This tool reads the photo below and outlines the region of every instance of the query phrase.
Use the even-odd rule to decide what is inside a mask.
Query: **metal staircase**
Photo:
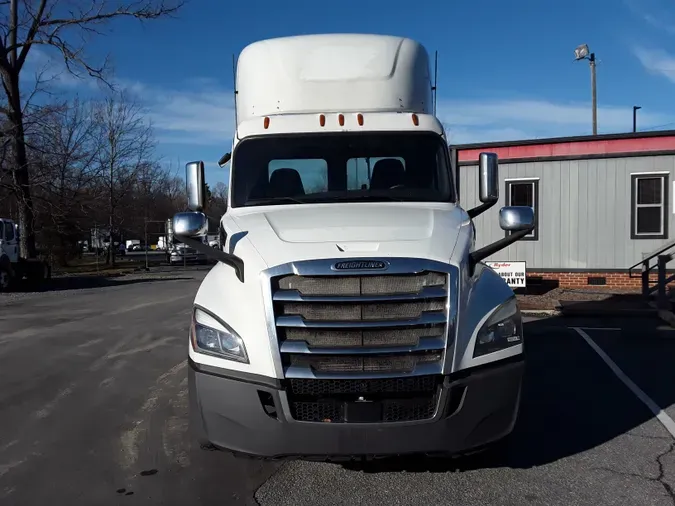
[[[671,302],[666,288],[669,283],[675,281],[675,274],[667,275],[667,264],[675,258],[675,240],[662,246],[654,252],[643,255],[643,259],[628,269],[629,277],[634,278],[640,276],[641,278],[642,294],[645,299],[650,299],[656,291],[656,304],[658,309],[671,309]],[[653,280],[650,275],[654,269],[656,269],[657,279]],[[640,267],[639,275],[633,272]]]

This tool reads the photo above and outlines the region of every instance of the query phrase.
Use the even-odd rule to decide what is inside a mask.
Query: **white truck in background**
[[[25,283],[35,284],[51,278],[51,269],[50,264],[42,260],[22,258],[20,247],[19,226],[12,220],[8,218],[0,218],[0,292],[7,291],[19,287]]]
[[[254,43],[243,49],[236,67],[236,128],[231,155],[228,210],[219,220],[222,249],[213,249],[193,239],[207,233],[203,162],[186,164],[189,211],[173,216],[175,238],[217,260],[196,293],[188,343],[191,427],[201,445],[265,459],[296,456],[335,459],[407,454],[462,454],[488,447],[511,433],[518,414],[523,370],[523,325],[514,292],[482,260],[525,236],[534,226],[533,210],[528,207],[502,207],[498,220],[508,236],[476,251],[473,218],[498,202],[497,156],[486,152],[479,157],[480,206],[466,211],[460,206],[444,128],[433,112],[431,74],[427,50],[415,41],[397,36],[332,34],[277,38]]]

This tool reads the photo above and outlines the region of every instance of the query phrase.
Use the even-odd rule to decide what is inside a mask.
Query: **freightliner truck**
[[[12,219],[0,217],[0,293],[32,285],[34,287],[42,282],[51,278],[51,265],[44,260],[24,258],[21,253],[20,246],[19,226]]]
[[[255,42],[243,49],[236,66],[236,126],[231,155],[228,211],[221,217],[209,217],[204,201],[204,167],[201,161],[186,164],[189,211],[174,215],[174,232],[179,240],[219,261],[202,281],[195,298],[189,335],[189,393],[192,430],[203,447],[263,458],[295,457],[337,459],[409,454],[463,454],[488,448],[511,433],[518,414],[523,370],[523,324],[514,292],[483,260],[525,236],[535,225],[532,207],[501,207],[497,217],[506,237],[476,250],[473,218],[498,203],[498,171],[496,154],[480,153],[478,179],[481,205],[465,211],[461,206],[443,124],[435,117],[429,55],[423,46],[408,38],[362,34],[327,34],[286,37]],[[193,239],[206,233],[209,218],[218,219],[223,242],[217,250]]]

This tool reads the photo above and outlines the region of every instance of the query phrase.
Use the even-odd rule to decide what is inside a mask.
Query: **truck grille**
[[[287,390],[290,401],[291,414],[297,421],[331,423],[401,422],[428,419],[433,417],[437,408],[442,377],[436,375],[402,378],[391,378],[360,380],[341,379],[337,380],[305,379],[293,379],[288,381]]]
[[[449,276],[446,272],[426,271],[412,274],[316,275],[287,274],[272,278],[271,288],[276,330],[284,373],[290,383],[287,391],[292,415],[296,420],[320,422],[390,422],[420,420],[433,417],[438,403],[441,376],[448,334]]]

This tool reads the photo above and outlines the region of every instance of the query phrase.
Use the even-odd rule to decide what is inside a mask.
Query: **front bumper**
[[[244,454],[270,458],[293,457],[319,457],[380,456],[420,453],[433,454],[454,454],[463,453],[501,439],[512,431],[516,421],[519,406],[524,363],[520,357],[446,377],[443,383],[438,408],[433,418],[414,422],[380,423],[331,423],[299,422],[291,418],[286,392],[281,381],[203,366],[190,361],[189,373],[190,416],[192,428],[200,443]],[[276,409],[272,415],[265,411],[262,399],[269,400],[271,395]]]

